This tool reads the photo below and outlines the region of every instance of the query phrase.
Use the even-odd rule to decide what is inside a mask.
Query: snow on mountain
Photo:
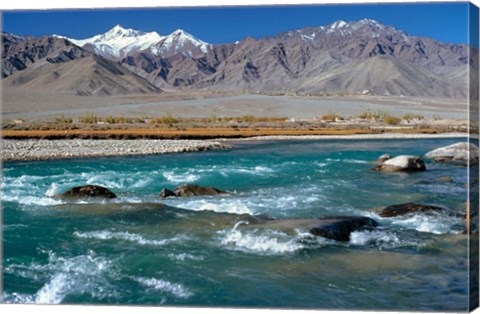
[[[194,49],[198,47],[204,52],[207,50],[208,44],[198,39],[182,30],[178,30],[167,36],[160,35],[156,32],[146,32],[130,29],[126,29],[119,25],[117,25],[103,34],[96,35],[92,37],[84,39],[74,39],[58,35],[54,35],[55,37],[64,38],[79,46],[92,49],[96,53],[108,58],[120,59],[131,53],[143,51],[149,51],[154,54],[165,56],[172,55],[179,52],[183,52]]]
[[[328,31],[334,31],[338,29],[340,29],[346,26],[347,25],[348,25],[345,21],[341,20],[337,21],[331,24]]]
[[[402,31],[395,29],[394,27],[382,25],[377,21],[370,19],[364,19],[360,20],[348,22],[341,20],[336,21],[326,26],[311,27],[283,33],[278,36],[284,39],[295,38],[299,38],[303,41],[313,44],[323,41],[331,41],[333,37],[337,40],[342,40],[348,37],[355,38],[376,38],[389,36],[395,40],[405,42],[409,42],[409,36]]]
[[[374,20],[370,19],[363,19],[356,21],[350,22],[346,22],[342,20],[337,21],[321,29],[322,33],[324,31],[328,34],[339,34],[343,36],[347,36],[362,30],[366,30],[371,33],[372,37],[376,37],[380,36],[380,33],[391,32],[399,32],[392,27],[384,26],[378,22]]]
[[[187,52],[192,50],[196,48],[200,48],[203,53],[207,52],[209,44],[200,40],[196,38],[190,34],[180,29],[178,29],[169,35],[165,37],[157,43],[151,46],[148,50],[154,54],[167,56],[172,55],[179,52]]]

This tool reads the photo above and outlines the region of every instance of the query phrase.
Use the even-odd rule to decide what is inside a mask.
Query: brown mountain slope
[[[21,88],[32,90],[44,90],[79,95],[121,95],[133,93],[157,93],[161,91],[158,87],[156,87],[141,77],[133,73],[121,65],[98,56],[90,56],[64,63],[51,64],[44,60],[39,61],[29,67],[25,70],[19,71],[3,80],[3,86]]]
[[[2,77],[6,77],[18,71],[24,70],[29,66],[40,60],[44,60],[48,63],[54,64],[66,62],[92,55],[91,53],[84,49],[79,47],[64,39],[45,36],[41,38],[27,37],[18,36],[6,33],[2,33]]]
[[[358,94],[367,91],[372,94],[383,95],[464,98],[467,94],[467,64],[445,66],[441,68],[446,74],[435,73],[428,67],[424,67],[388,54],[380,54],[358,59],[347,56],[340,51],[317,49],[301,41],[278,42],[269,40],[256,40],[248,38],[236,45],[216,47],[200,58],[181,57],[165,59],[157,59],[155,64],[148,62],[150,68],[142,66],[151,73],[141,75],[156,85],[165,88],[180,87],[186,89],[241,90],[249,90],[269,92],[282,91],[295,91],[313,93],[351,93]],[[143,71],[141,64],[135,62],[146,62],[144,58],[137,56],[137,61],[133,61],[129,66],[133,71]],[[225,52],[219,58],[219,50]]]
[[[374,20],[365,19],[351,22],[338,21],[326,26],[304,28],[299,30],[282,33],[271,39],[284,42],[301,41],[308,43],[317,49],[334,51],[346,57],[357,60],[364,60],[374,56],[389,55],[401,60],[427,68],[433,72],[446,66],[459,66],[469,63],[467,46],[463,44],[452,44],[439,42],[430,38],[412,36],[391,26],[383,25]]]
[[[419,95],[435,97],[446,97],[463,98],[467,96],[466,83],[466,76],[462,75],[456,79],[460,80],[464,78],[464,84],[452,84],[445,81],[440,77],[427,70],[420,67],[416,67],[408,63],[394,58],[390,56],[378,56],[364,61],[353,62],[334,70],[328,72],[306,81],[300,86],[300,90],[307,91],[319,90],[334,92],[351,92],[358,93],[367,92],[379,95]]]

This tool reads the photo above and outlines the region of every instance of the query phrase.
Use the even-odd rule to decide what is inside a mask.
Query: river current
[[[443,205],[464,215],[467,198],[467,168],[426,161],[427,171],[415,173],[379,173],[371,170],[375,159],[384,153],[421,155],[432,149],[461,141],[457,139],[416,139],[412,140],[359,140],[273,141],[234,143],[232,150],[164,155],[4,163],[2,172],[3,242],[3,303],[127,304],[329,309],[463,311],[468,307],[467,238],[463,219],[438,213],[420,213],[391,218],[380,218],[372,208],[411,202]],[[310,218],[335,215],[363,215],[374,219],[381,225],[373,230],[353,232],[348,243],[308,235],[303,229],[290,234],[275,230],[238,227],[246,215],[261,215],[277,218]],[[51,197],[72,187],[85,184],[97,184],[109,188],[120,197],[110,201],[64,201]],[[187,183],[217,187],[232,193],[227,195],[161,199],[157,196],[163,187],[172,188]]]

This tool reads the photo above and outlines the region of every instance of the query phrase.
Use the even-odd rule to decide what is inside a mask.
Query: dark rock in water
[[[381,162],[379,158],[377,165],[372,170],[387,172],[406,172],[425,171],[426,167],[424,161],[417,157],[413,156],[406,155],[403,155],[388,159],[382,162]]]
[[[379,224],[374,220],[370,218],[361,216],[334,216],[330,217],[325,217],[309,219],[289,219],[265,220],[257,224],[253,223],[244,227],[263,228],[276,230],[280,230],[289,233],[293,233],[298,229],[302,229],[314,235],[339,241],[349,241],[351,232],[375,227]]]
[[[455,212],[453,210],[446,207],[436,205],[432,205],[413,203],[407,203],[401,204],[393,205],[386,207],[378,214],[382,217],[393,217],[405,215],[410,213],[423,212],[427,212],[431,211],[436,212],[448,213],[449,215],[456,216]]]
[[[189,184],[174,188],[173,192],[175,195],[180,197],[191,196],[213,195],[223,194],[227,194],[227,192],[218,189],[213,187],[207,187]]]
[[[61,194],[55,196],[62,198],[103,198],[112,199],[117,197],[115,193],[112,192],[108,189],[104,187],[96,185],[87,185],[81,186],[74,187]]]
[[[175,197],[177,196],[174,192],[169,189],[163,188],[165,189],[162,189],[159,195],[160,198]]]
[[[350,241],[350,233],[357,230],[379,226],[377,222],[371,218],[358,216],[359,217],[354,216],[352,217],[329,217],[324,219],[320,225],[310,228],[309,232],[315,235],[325,237],[323,238],[333,239],[339,241]]]

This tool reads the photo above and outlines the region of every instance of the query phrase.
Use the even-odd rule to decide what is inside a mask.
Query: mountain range
[[[54,37],[66,39],[78,46],[82,47],[106,58],[116,60],[120,60],[130,54],[142,51],[165,57],[171,56],[177,53],[190,51],[198,47],[205,53],[209,44],[202,41],[187,33],[183,30],[179,29],[166,36],[162,36],[155,32],[148,33],[131,29],[126,29],[117,25],[107,32],[85,39],[80,40],[66,37],[59,35],[53,35]]]
[[[402,31],[369,19],[350,22],[337,21],[329,25],[294,30],[259,39],[248,37],[238,42],[226,44],[209,44],[182,30],[178,30],[166,36],[153,32],[145,32],[116,26],[107,32],[85,39],[74,39],[59,35],[46,36],[39,38],[2,33],[2,68],[3,86],[10,87],[48,90],[79,95],[111,95],[137,93],[157,93],[163,90],[179,89],[184,90],[245,91],[267,93],[285,92],[311,94],[364,94],[427,97],[464,98],[468,96],[468,75],[469,65],[476,64],[477,57],[469,56],[468,45],[443,43],[430,38],[409,35]]]

